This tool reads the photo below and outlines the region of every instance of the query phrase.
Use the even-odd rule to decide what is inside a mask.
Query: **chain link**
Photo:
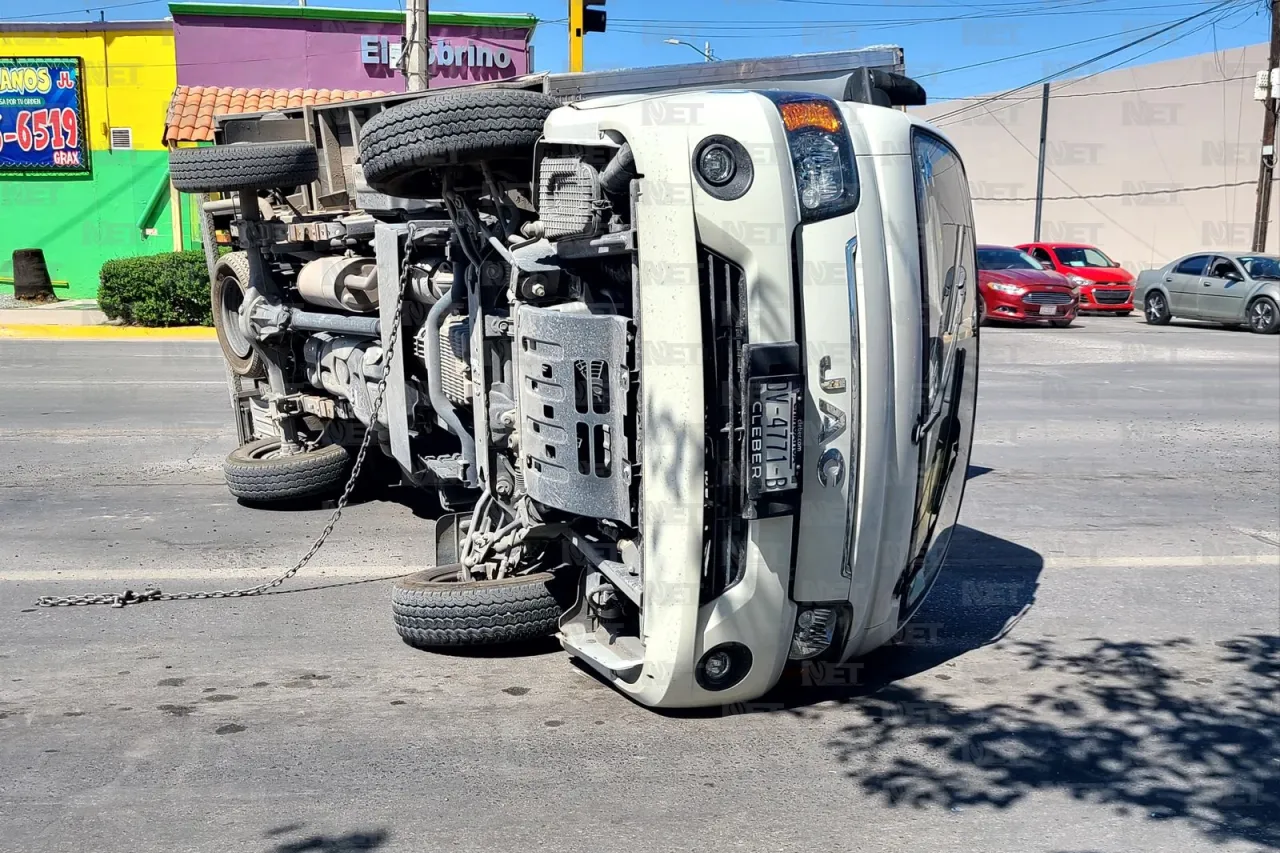
[[[36,606],[46,608],[104,605],[120,608],[129,604],[156,601],[176,601],[239,598],[260,595],[289,581],[313,559],[333,532],[350,500],[366,457],[384,401],[390,371],[384,369],[378,384],[370,419],[346,485],[327,524],[306,553],[288,570],[276,578],[252,587],[226,590],[166,593],[157,588],[147,587],[140,594],[128,589],[122,592],[63,596],[42,596],[36,602]],[[396,299],[396,306],[383,362],[384,367],[392,362],[401,334],[401,322],[405,293],[411,273],[411,260],[415,231],[414,224],[409,224]]]

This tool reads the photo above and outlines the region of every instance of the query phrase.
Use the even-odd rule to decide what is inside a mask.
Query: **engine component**
[[[465,462],[465,486],[475,486],[477,478],[475,439],[466,430],[453,404],[445,394],[441,382],[441,370],[440,327],[446,315],[456,306],[464,304],[468,294],[460,279],[455,279],[453,289],[432,306],[423,329],[423,352],[427,363],[428,383],[428,394],[431,406],[446,428],[458,438]]]
[[[378,383],[382,376],[383,349],[379,344],[359,338],[323,332],[309,337],[304,346],[303,352],[307,367],[307,380],[314,386],[348,401],[356,418],[367,426],[373,426],[373,402],[376,398]],[[418,404],[419,394],[412,385],[405,384],[406,406],[411,411]],[[385,405],[377,421],[386,424]]]
[[[599,173],[595,167],[575,156],[546,156],[538,164],[538,206],[540,214],[542,236],[551,239],[569,236],[592,236],[599,232],[602,219],[608,209],[608,204],[602,197]]]
[[[342,315],[305,311],[271,302],[252,288],[245,295],[245,300],[240,310],[241,329],[244,334],[253,340],[266,341],[282,334],[287,330],[326,332],[353,335],[369,338],[380,338],[381,324],[379,318]]]
[[[584,303],[550,309],[522,306],[515,312],[519,385],[521,459],[527,493],[536,501],[577,515],[631,522],[631,470],[625,428],[629,382],[628,353],[629,322],[623,315],[591,314]]]
[[[340,310],[362,313],[373,311],[378,308],[377,271],[376,260],[357,256],[342,256],[338,257],[322,257],[305,264],[297,275],[297,287],[299,294],[306,302]]]
[[[459,406],[470,406],[473,401],[474,388],[468,355],[470,348],[470,321],[465,315],[455,313],[447,316],[441,325],[439,335],[440,385],[449,402]],[[429,334],[426,325],[416,333],[414,340],[414,354],[431,370],[427,351]]]

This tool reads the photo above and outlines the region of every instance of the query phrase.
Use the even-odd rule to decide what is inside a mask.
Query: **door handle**
[[[1166,276],[1164,279],[1165,282],[1168,283],[1173,281],[1173,277],[1171,276]]]
[[[1212,282],[1208,281],[1202,281],[1202,286],[1207,287],[1208,287],[1212,286]]]

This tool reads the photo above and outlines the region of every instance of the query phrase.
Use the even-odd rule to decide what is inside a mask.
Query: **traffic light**
[[[583,70],[583,35],[588,32],[606,32],[607,14],[603,9],[591,7],[603,7],[607,0],[569,0],[569,49],[570,71],[579,72]]]

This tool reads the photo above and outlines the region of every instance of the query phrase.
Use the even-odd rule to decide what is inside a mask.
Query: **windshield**
[[[978,269],[985,270],[1034,269],[1039,270],[1045,269],[1039,262],[1024,252],[1011,248],[977,248]]]
[[[1055,251],[1060,262],[1063,266],[1078,267],[1112,267],[1117,266],[1112,260],[1099,250],[1091,247],[1056,247]]]
[[[1264,278],[1269,279],[1280,279],[1280,258],[1265,256],[1246,256],[1237,259],[1251,278],[1258,279]]]

